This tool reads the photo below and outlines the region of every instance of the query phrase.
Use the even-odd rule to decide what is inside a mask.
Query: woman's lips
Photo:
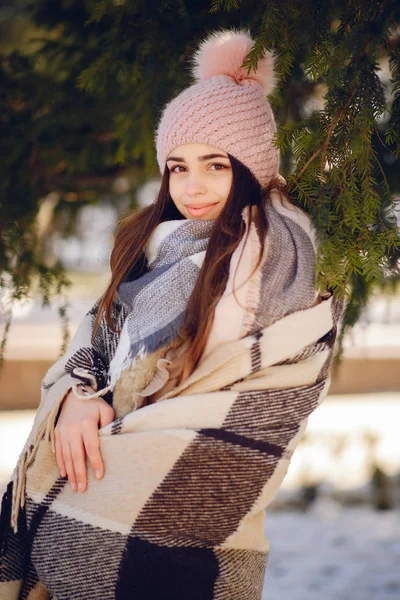
[[[219,203],[214,203],[210,204],[202,205],[197,208],[190,206],[187,205],[186,208],[191,215],[194,216],[201,216],[205,214],[214,206]]]

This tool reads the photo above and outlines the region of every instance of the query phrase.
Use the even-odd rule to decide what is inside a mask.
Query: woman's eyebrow
[[[198,156],[198,160],[201,161],[209,160],[210,159],[219,157],[228,159],[229,157],[225,155],[217,154],[210,154],[206,155]],[[181,157],[170,157],[166,159],[166,162],[173,160],[179,162],[185,162],[185,159]]]

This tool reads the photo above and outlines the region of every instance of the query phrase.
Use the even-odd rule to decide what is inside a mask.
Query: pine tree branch
[[[357,88],[355,88],[350,95],[345,104],[337,116],[332,122],[329,128],[328,132],[327,137],[322,147],[321,163],[320,168],[321,166],[321,173],[324,169],[325,159],[330,140],[333,134],[334,129],[338,124],[343,116],[346,112],[357,91]]]
[[[386,187],[390,195],[391,192],[390,187],[386,175],[380,161],[378,156],[372,147],[372,151],[376,160],[376,164],[378,165],[380,171]],[[384,146],[390,151],[381,140],[381,139],[378,131],[376,127],[375,130],[378,137]]]
[[[332,122],[328,132],[327,137],[322,147],[316,150],[307,161],[298,174],[292,182],[293,184],[297,184],[298,181],[303,174],[317,157],[321,152],[321,173],[324,169],[324,165],[326,153],[334,130],[353,99],[357,91],[357,88],[355,88],[342,108],[336,119]],[[373,22],[383,10],[386,4],[394,0],[384,0],[377,9],[372,18]],[[350,64],[356,60],[359,61],[362,57],[366,55],[370,42],[368,39],[366,47],[362,53],[356,57],[352,57]]]
[[[354,89],[353,91],[339,113],[336,118],[331,124],[328,131],[326,140],[322,146],[315,151],[305,164],[297,175],[292,182],[293,184],[297,184],[298,181],[303,174],[308,168],[318,155],[322,152],[321,163],[321,173],[324,169],[324,162],[327,149],[334,130],[337,125],[340,121],[342,117],[355,95],[357,89]]]
[[[385,143],[382,139],[380,135],[379,131],[376,126],[374,129],[379,140],[384,148],[388,150],[393,156],[395,154],[392,151]]]
[[[303,174],[308,168],[310,165],[321,152],[323,147],[319,147],[307,161],[303,167],[298,174],[292,181],[293,184],[296,185],[298,181]]]

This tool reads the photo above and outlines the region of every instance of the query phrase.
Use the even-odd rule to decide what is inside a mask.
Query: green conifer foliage
[[[310,214],[316,226],[321,245],[317,273],[321,286],[326,282],[337,294],[346,294],[348,300],[342,333],[356,322],[370,295],[377,286],[383,287],[398,278],[400,251],[398,227],[395,218],[394,193],[399,191],[399,181],[382,158],[383,151],[396,164],[400,156],[399,91],[399,40],[400,8],[398,3],[389,0],[377,1],[353,0],[345,3],[325,0],[296,2],[273,0],[260,3],[259,25],[256,29],[256,43],[245,64],[250,68],[255,68],[264,48],[276,50],[279,56],[280,87],[271,99],[278,112],[279,126],[276,142],[284,156],[289,154],[291,166],[286,175],[290,196]],[[324,107],[302,118],[291,115],[285,100],[285,89],[294,79],[300,84],[306,81],[311,85],[323,84],[326,88]],[[242,1],[215,0],[212,4],[213,11],[238,9]],[[391,77],[385,88],[377,73],[381,59],[388,60]],[[380,122],[385,116],[387,120],[382,129]]]
[[[308,212],[316,225],[321,247],[318,259],[318,281],[349,297],[344,325],[352,326],[374,290],[397,281],[400,249],[394,199],[400,192],[399,146],[400,136],[400,5],[394,0],[318,0],[213,0],[208,3],[200,0],[20,0],[12,3],[15,17],[0,23],[0,97],[1,101],[0,170],[0,289],[9,286],[15,299],[27,295],[36,279],[45,304],[56,294],[66,297],[68,281],[61,263],[48,264],[35,219],[46,195],[56,192],[59,199],[54,215],[65,203],[75,210],[84,203],[97,201],[121,172],[129,176],[133,190],[150,176],[159,174],[155,158],[154,131],[164,104],[191,82],[189,57],[207,32],[224,27],[248,27],[256,43],[245,63],[249,69],[255,68],[264,48],[276,51],[279,87],[270,98],[279,124],[276,140],[282,154],[282,174],[286,177],[291,198]],[[59,310],[64,326],[64,349],[69,340],[65,304]],[[378,67],[384,61],[391,76],[384,82]],[[10,314],[0,349],[0,365],[11,316]],[[321,89],[324,97],[315,103]]]

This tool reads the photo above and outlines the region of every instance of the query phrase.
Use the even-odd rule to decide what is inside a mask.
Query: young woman
[[[157,158],[163,177],[159,195],[152,205],[121,220],[111,258],[111,284],[81,323],[65,355],[50,368],[43,381],[41,401],[34,425],[3,500],[0,593],[1,598],[201,599],[260,600],[269,548],[264,532],[265,509],[277,491],[310,415],[326,394],[329,383],[328,372],[342,306],[329,292],[315,288],[315,235],[308,216],[288,201],[279,171],[279,154],[272,140],[276,127],[267,96],[275,85],[272,54],[266,53],[254,74],[240,67],[254,43],[246,31],[221,31],[207,37],[193,59],[196,82],[170,102],[164,110],[156,134]]]
[[[208,257],[208,277],[212,279],[211,267],[221,281],[218,287],[214,286],[207,293],[200,281],[193,293],[193,314],[198,315],[207,311],[224,290],[228,273],[226,266],[216,264],[223,253],[229,252],[228,258],[240,241],[242,209],[251,202],[254,206],[260,206],[262,202],[261,187],[252,175],[241,163],[224,151],[204,143],[186,143],[176,147],[167,159],[160,194],[155,204],[146,210],[127,218],[117,234],[113,255],[114,261],[116,256],[126,264],[144,244],[138,240],[141,233],[143,238],[150,229],[146,222],[150,218],[157,223],[171,219],[190,219],[207,221],[207,231],[211,231],[218,219],[218,238],[214,243],[214,257]],[[87,483],[86,472],[86,453],[95,473],[102,478],[104,469],[99,449],[98,428],[112,422],[115,417],[115,410],[102,398],[93,398],[84,402],[71,390],[64,401],[55,431],[57,463],[62,476],[67,475],[72,490],[85,491]],[[173,386],[177,379],[177,365],[168,366],[168,370],[173,372],[160,390],[146,396],[146,403],[154,402]],[[201,332],[203,339],[197,342],[204,346],[206,337],[204,327]],[[87,383],[83,389],[92,393],[96,391]],[[202,322],[206,323],[208,317],[205,313]],[[154,215],[157,211],[161,213],[161,217]],[[263,220],[261,227],[267,225]],[[149,229],[144,228],[144,222]],[[202,302],[207,306],[201,307]]]

